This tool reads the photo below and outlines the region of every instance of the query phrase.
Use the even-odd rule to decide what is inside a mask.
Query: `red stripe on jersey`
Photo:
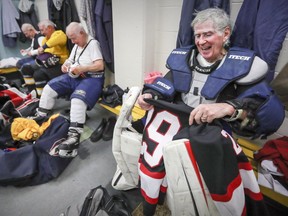
[[[250,197],[251,199],[259,201],[263,200],[263,197],[261,193],[255,193],[247,188],[244,188],[245,194],[246,195]]]
[[[149,197],[143,189],[141,189],[141,193],[144,198],[147,203],[148,201],[148,203],[153,205],[158,203],[158,196],[157,198],[153,198]]]
[[[211,196],[215,202],[216,201],[227,202],[230,200],[231,200],[233,193],[235,190],[236,189],[241,185],[242,180],[240,174],[238,174],[238,176],[228,185],[226,194],[221,195],[219,194],[211,194]]]
[[[149,170],[148,170],[141,162],[140,167],[141,172],[147,175],[152,178],[157,179],[163,179],[165,177],[166,173],[164,172],[152,172]]]
[[[165,187],[161,185],[160,187],[160,191],[163,193],[166,193],[167,191],[167,187]]]
[[[17,107],[17,110],[23,109],[24,108],[31,104],[35,103],[36,102],[40,100],[37,98],[33,98],[35,99],[28,100],[24,102],[24,103]]]
[[[252,166],[251,166],[250,162],[240,162],[239,161],[238,166],[239,169],[248,170],[253,170]]]

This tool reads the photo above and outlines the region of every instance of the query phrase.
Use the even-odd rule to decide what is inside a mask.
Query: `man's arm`
[[[71,69],[71,72],[74,74],[80,74],[86,72],[103,72],[105,68],[103,59],[100,59],[93,61],[94,62],[90,65],[79,65],[74,68]]]
[[[58,45],[62,45],[62,46],[66,44],[67,42],[67,38],[66,34],[62,31],[60,30],[58,30],[54,32],[51,36],[46,42],[43,46],[42,44],[43,49],[44,49],[57,46]]]

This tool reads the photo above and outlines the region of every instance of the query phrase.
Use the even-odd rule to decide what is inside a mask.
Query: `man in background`
[[[77,22],[71,22],[66,29],[66,33],[69,39],[75,44],[69,57],[62,66],[61,69],[63,73],[62,75],[51,80],[45,87],[39,103],[39,107],[34,120],[43,118],[51,114],[53,108],[58,97],[69,96],[71,101],[70,112],[70,125],[66,140],[60,143],[58,148],[60,157],[75,157],[79,146],[80,136],[83,131],[84,125],[86,121],[86,111],[93,108],[101,95],[104,83],[104,63],[99,42],[87,33],[81,24]]]
[[[27,63],[30,64],[34,64],[36,56],[38,55],[38,48],[42,45],[42,41],[44,38],[44,36],[38,31],[32,25],[28,23],[24,23],[21,27],[21,29],[26,38],[32,40],[31,43],[30,47],[29,47],[26,49],[21,49],[20,52],[23,57],[23,58],[19,60],[16,64],[17,69],[21,69],[22,65]]]
[[[62,74],[61,67],[64,62],[68,58],[69,52],[67,48],[67,37],[65,33],[61,30],[56,30],[56,25],[52,21],[48,20],[44,20],[39,23],[38,26],[41,33],[45,36],[40,47],[38,49],[38,55],[36,59],[37,64],[25,65],[21,68],[21,72],[23,76],[28,92],[30,92],[35,89],[37,93],[38,97],[40,97],[43,89],[47,82],[52,79]]]

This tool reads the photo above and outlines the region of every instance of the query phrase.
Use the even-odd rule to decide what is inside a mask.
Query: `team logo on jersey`
[[[77,94],[84,97],[86,96],[86,91],[82,90],[77,90],[76,89],[75,94]]]

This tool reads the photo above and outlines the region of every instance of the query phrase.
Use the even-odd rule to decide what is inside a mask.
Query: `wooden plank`
[[[254,152],[249,149],[245,148],[241,146],[243,151],[247,157],[253,159],[254,160],[253,152],[254,154]]]
[[[119,115],[121,107],[120,105],[113,108],[109,106],[105,105],[101,103],[99,103],[101,107],[102,106],[104,108],[117,115]]]
[[[18,71],[18,68],[14,67],[10,67],[12,68],[0,68],[0,74],[4,74],[16,72]]]
[[[286,207],[288,207],[288,197],[274,191],[268,188],[261,185],[259,185],[260,187],[260,191],[261,189],[262,194],[272,199]]]
[[[132,117],[134,121],[135,121],[142,118],[145,114],[145,111],[142,109],[137,105],[136,104],[132,110]],[[117,115],[119,115],[120,111],[122,106],[121,105],[117,106],[114,108],[108,106],[101,103],[99,103],[101,107],[102,106],[104,108]]]
[[[262,147],[260,147],[254,143],[249,140],[244,139],[240,138],[238,138],[237,141],[240,146],[244,146],[244,147],[253,151],[256,151],[260,149]]]

